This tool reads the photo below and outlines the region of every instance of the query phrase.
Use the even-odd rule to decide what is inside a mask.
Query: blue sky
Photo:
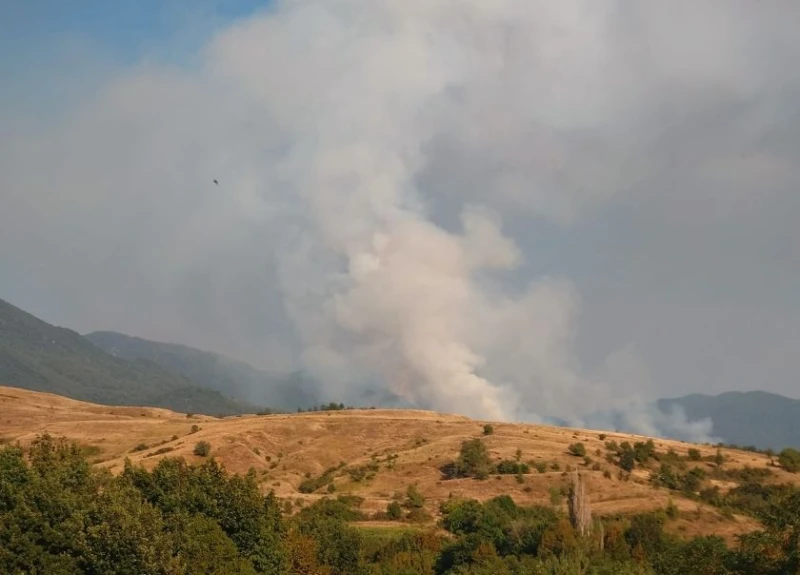
[[[147,60],[190,67],[198,51],[215,32],[237,20],[269,7],[271,0],[138,0],[131,2],[100,0],[78,0],[71,2],[56,0],[0,0],[0,66],[4,87],[0,92],[0,126],[29,115],[58,117],[74,103],[104,84],[109,76]],[[4,271],[4,297],[51,321],[63,321],[63,308],[57,290],[52,290],[34,280],[29,263],[21,265],[13,261],[0,261]]]
[[[31,110],[38,114],[52,106],[63,107],[102,83],[107,74],[146,61],[190,66],[201,48],[214,32],[237,20],[269,7],[271,0],[138,0],[134,2],[121,2],[101,0],[78,0],[71,2],[56,0],[1,0],[0,15],[0,70],[6,87],[0,94],[0,98],[5,108],[20,108],[17,112]],[[47,88],[58,85],[59,93],[57,99]]]
[[[269,5],[269,0],[138,0],[134,2],[110,2],[106,0],[77,0],[73,2],[63,2],[59,0],[4,0],[3,17],[0,21],[0,41],[6,66],[51,49],[67,37],[78,37],[100,45],[116,58],[128,62],[135,62],[145,53],[173,41],[175,36],[189,35],[197,41],[195,47],[200,46],[204,38],[216,28],[238,18],[245,17]]]

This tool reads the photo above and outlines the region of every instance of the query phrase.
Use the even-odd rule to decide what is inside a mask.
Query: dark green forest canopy
[[[733,574],[790,574],[800,570],[800,492],[796,489],[765,492],[760,514],[765,529],[742,537],[736,548],[728,548],[720,537],[701,537],[686,541],[664,533],[667,516],[664,512],[598,519],[590,536],[579,536],[563,513],[550,507],[520,507],[507,495],[483,503],[452,498],[441,505],[441,530],[399,529],[380,535],[355,528],[349,522],[364,518],[356,497],[326,498],[292,515],[282,511],[292,503],[260,493],[255,474],[231,475],[213,458],[195,467],[179,459],[164,459],[151,471],[129,465],[117,476],[89,465],[76,445],[42,435],[27,450],[14,445],[0,448],[0,572],[11,574],[256,574],[496,574]]]

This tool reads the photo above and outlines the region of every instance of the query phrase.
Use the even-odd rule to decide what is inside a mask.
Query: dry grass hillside
[[[715,533],[730,539],[735,535],[758,527],[752,519],[735,515],[724,516],[717,509],[649,484],[649,471],[638,468],[627,478],[621,476],[619,468],[606,460],[606,441],[644,441],[642,436],[525,424],[493,423],[494,433],[484,436],[484,423],[459,416],[412,410],[352,410],[283,415],[229,417],[220,419],[182,414],[163,409],[102,406],[14,388],[0,387],[0,442],[27,443],[43,432],[77,441],[94,463],[118,472],[127,458],[150,469],[163,457],[180,456],[193,463],[204,459],[192,453],[198,441],[210,443],[210,454],[232,471],[242,473],[254,467],[265,492],[273,489],[278,497],[291,501],[295,509],[331,492],[356,495],[364,497],[363,511],[379,512],[414,483],[426,498],[426,509],[435,516],[440,502],[452,495],[484,500],[500,494],[510,494],[518,503],[551,505],[551,493],[570,481],[566,471],[578,466],[585,475],[593,512],[601,515],[642,511],[665,507],[670,497],[682,512],[679,519],[670,523],[671,529],[689,535]],[[531,472],[518,479],[513,475],[491,476],[487,479],[443,479],[440,467],[456,458],[463,440],[481,437],[495,460],[517,458],[532,465]],[[724,449],[725,468],[766,467],[770,461],[762,454]],[[716,448],[658,439],[654,441],[659,453],[671,449],[682,455],[694,446],[705,456],[715,456]],[[316,478],[331,468],[332,488],[326,482],[314,493],[301,493],[300,486],[304,480]],[[568,453],[569,444],[582,441],[591,463]],[[769,481],[797,481],[796,477],[773,467]],[[722,489],[736,484],[719,482]],[[714,464],[704,461],[697,464],[710,467]]]

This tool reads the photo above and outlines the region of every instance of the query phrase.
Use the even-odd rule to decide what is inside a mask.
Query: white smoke
[[[279,2],[269,13],[221,36],[211,48],[211,68],[218,77],[235,83],[274,120],[288,147],[274,169],[307,216],[301,238],[286,243],[279,257],[280,279],[287,306],[305,344],[304,365],[343,394],[360,379],[379,380],[413,404],[493,419],[530,418],[553,413],[568,417],[615,402],[615,381],[596,381],[582,373],[574,352],[577,292],[566,278],[543,278],[512,294],[496,278],[525,263],[514,241],[503,234],[501,217],[486,206],[521,206],[534,221],[539,217],[566,224],[625,185],[618,169],[626,154],[624,132],[643,103],[634,87],[635,78],[610,18],[621,3],[449,0],[385,2],[358,0]],[[431,215],[433,197],[422,174],[436,164],[437,146],[487,158],[497,163],[498,171],[478,194],[463,194],[449,185],[450,209],[461,211],[461,230],[445,230]],[[566,164],[566,146],[571,154],[580,164]],[[632,166],[628,179],[637,177],[638,166]],[[606,130],[609,118],[614,118],[614,130]]]
[[[549,280],[517,295],[504,294],[491,274],[515,269],[523,258],[512,240],[502,234],[500,216],[476,205],[462,205],[461,232],[446,231],[428,216],[426,190],[417,180],[426,163],[425,147],[443,134],[463,146],[480,146],[486,129],[501,135],[517,129],[517,123],[547,116],[561,127],[596,122],[596,114],[580,100],[563,101],[563,95],[577,97],[575,67],[590,71],[594,63],[581,63],[586,51],[570,54],[550,42],[549,25],[571,26],[585,43],[601,32],[594,20],[571,11],[517,1],[362,2],[352,1],[282,3],[268,16],[220,39],[214,48],[216,69],[251,89],[290,136],[291,146],[281,163],[281,172],[311,214],[312,239],[286,248],[281,278],[290,309],[305,338],[307,366],[324,379],[347,383],[357,372],[377,377],[414,404],[495,419],[570,408],[581,381],[572,357],[572,322],[576,303],[572,288],[565,280]],[[517,150],[506,182],[484,192],[488,195],[509,194],[522,203],[530,193],[539,213],[561,217],[576,198],[559,199],[566,191],[542,189],[544,184],[513,173],[531,160],[542,162],[542,175],[549,170],[537,150]],[[545,94],[546,78],[533,78],[542,66],[564,65],[568,83],[559,85],[559,94]],[[295,262],[310,250],[332,257],[325,268],[299,271]],[[237,69],[238,54],[253,47],[259,50],[258,69]],[[308,281],[319,286],[318,297],[308,301]],[[591,108],[604,106],[599,97]],[[567,110],[582,110],[581,118]]]
[[[54,132],[17,139],[0,158],[0,185],[10,191],[0,231],[0,245],[25,246],[53,277],[94,278],[92,296],[83,296],[84,312],[102,316],[105,326],[178,342],[188,331],[222,352],[245,349],[249,360],[267,346],[300,361],[328,385],[331,395],[347,396],[377,382],[416,405],[495,419],[581,416],[651,392],[646,367],[633,349],[619,350],[600,368],[581,366],[576,351],[579,291],[566,277],[533,277],[528,267],[538,254],[513,232],[542,225],[569,226],[605,202],[630,195],[635,184],[658,179],[665,169],[658,142],[672,127],[670,118],[721,93],[749,96],[771,69],[739,34],[749,9],[743,2],[703,2],[705,18],[696,17],[697,2],[672,2],[668,10],[655,3],[589,0],[281,0],[265,12],[224,30],[206,48],[199,68],[181,71],[145,65],[115,79]],[[270,342],[240,334],[243,326],[275,320]],[[251,302],[280,298],[291,325]],[[152,304],[152,316],[123,310],[126,300]],[[699,50],[710,42],[707,22],[713,20],[714,49]],[[66,287],[81,295],[88,291],[77,281]],[[55,240],[48,243],[37,230],[50,230]],[[212,176],[222,184],[207,192]],[[677,415],[669,425],[687,426]]]

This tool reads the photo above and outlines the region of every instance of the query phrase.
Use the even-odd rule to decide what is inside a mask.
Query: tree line
[[[358,509],[362,499],[351,497],[324,498],[292,515],[282,511],[282,502],[273,494],[261,495],[254,471],[244,475],[229,474],[214,458],[193,466],[178,458],[164,458],[150,471],[127,463],[119,475],[91,466],[77,445],[45,435],[34,440],[29,448],[7,446],[0,448],[0,573],[44,575],[101,574],[304,574],[308,575],[535,574],[781,574],[800,573],[800,491],[779,489],[764,495],[757,512],[764,525],[763,530],[741,537],[738,545],[730,549],[720,537],[676,538],[665,531],[667,512],[591,519],[596,524],[582,534],[557,507],[519,506],[507,495],[484,502],[452,498],[441,505],[439,529],[405,528],[370,532],[350,525],[364,516]],[[487,463],[477,442],[454,465],[456,475],[482,473]],[[423,505],[424,496],[410,486],[403,504],[410,514]]]

